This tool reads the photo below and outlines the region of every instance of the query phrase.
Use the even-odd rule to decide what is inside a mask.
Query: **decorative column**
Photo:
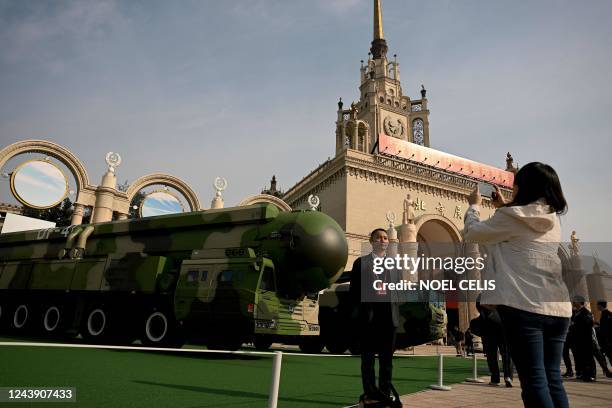
[[[226,190],[228,184],[226,179],[222,177],[216,177],[214,181],[213,186],[216,191],[215,196],[211,203],[211,209],[217,209],[224,208],[224,203],[222,197],[222,191]]]
[[[72,216],[71,221],[71,225],[78,225],[82,224],[82,220],[84,215],[84,211],[85,207],[81,204],[77,203],[74,203]]]
[[[93,210],[91,223],[95,223],[112,221],[115,196],[116,192],[116,182],[115,169],[121,162],[121,158],[118,153],[109,152],[106,156],[106,162],[109,167],[103,177],[101,182],[96,191],[96,198],[95,205]]]
[[[601,271],[597,258],[594,258],[594,264],[592,269],[592,273],[586,276],[586,280],[589,297],[589,301],[595,322],[600,322],[601,313],[597,307],[597,302],[607,300],[606,288],[611,287],[612,277],[606,273]]]
[[[589,293],[586,279],[586,275],[580,253],[579,237],[577,239],[576,231],[572,231],[569,247],[570,256],[568,268],[563,274],[563,278],[569,291],[570,299],[581,299],[585,300],[589,299]],[[585,307],[590,308],[589,302],[585,302]]]

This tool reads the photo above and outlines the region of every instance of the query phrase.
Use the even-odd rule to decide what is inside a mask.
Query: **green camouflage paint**
[[[296,336],[319,333],[315,308],[305,295],[328,287],[342,272],[347,258],[348,248],[344,233],[335,221],[323,213],[311,211],[281,212],[271,204],[257,205],[186,213],[65,228],[12,233],[0,236],[0,303],[4,312],[0,319],[0,328],[11,328],[10,315],[23,303],[39,321],[50,309],[45,305],[58,304],[71,317],[69,327],[96,335],[100,321],[114,321],[115,334],[146,325],[148,340],[158,337],[148,332],[156,322],[168,322],[168,331],[189,335],[213,345],[234,348],[254,335]],[[267,267],[272,273],[272,281],[262,283],[262,275]]]

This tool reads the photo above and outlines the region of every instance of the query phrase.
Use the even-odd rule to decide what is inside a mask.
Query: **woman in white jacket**
[[[571,305],[567,288],[562,280],[562,266],[557,252],[561,238],[559,216],[567,211],[567,206],[558,177],[553,168],[545,164],[534,162],[523,166],[515,176],[512,200],[507,204],[498,189],[492,201],[498,209],[490,219],[480,222],[479,206],[482,199],[477,189],[467,198],[470,205],[465,217],[464,241],[480,244],[480,250],[487,254],[485,278],[495,280],[496,290],[482,292],[481,304],[498,308],[512,357],[518,372],[522,389],[522,397],[525,407],[551,408],[556,407],[568,407],[568,400],[561,380],[560,367],[562,352],[571,315]]]

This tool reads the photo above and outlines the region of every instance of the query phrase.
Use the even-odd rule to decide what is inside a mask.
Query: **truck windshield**
[[[262,274],[260,286],[260,289],[266,291],[276,291],[276,285],[274,277],[274,272],[272,268],[268,266],[264,266],[264,268]]]

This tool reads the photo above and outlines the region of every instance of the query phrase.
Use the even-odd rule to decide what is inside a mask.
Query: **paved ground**
[[[517,378],[513,388],[488,386],[489,377],[480,377],[485,382],[481,384],[467,383],[453,384],[451,391],[442,391],[428,390],[402,396],[404,406],[414,408],[426,408],[441,407],[448,408],[471,407],[502,407],[506,408],[523,407],[520,385]],[[587,383],[573,379],[565,380],[564,385],[572,408],[607,408],[612,407],[612,379],[605,378],[599,371],[597,382]]]

